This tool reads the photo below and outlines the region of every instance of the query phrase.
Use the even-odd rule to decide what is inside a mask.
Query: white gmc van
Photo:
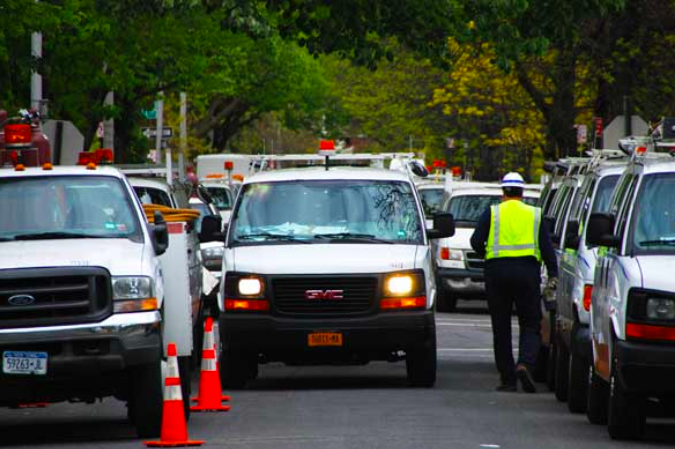
[[[227,234],[223,265],[220,324],[223,346],[221,362],[223,381],[229,388],[242,387],[257,376],[259,363],[278,361],[294,364],[361,364],[375,360],[406,360],[408,382],[416,386],[433,387],[436,377],[436,342],[434,307],[436,293],[429,239],[452,235],[454,228],[450,215],[435,216],[435,229],[426,229],[421,203],[412,181],[405,172],[364,168],[319,167],[259,173],[245,181],[234,208]],[[203,233],[210,226],[207,220],[201,224]]]

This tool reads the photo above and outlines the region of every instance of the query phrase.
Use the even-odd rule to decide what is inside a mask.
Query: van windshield
[[[126,238],[136,241],[142,241],[141,228],[127,193],[119,179],[113,177],[75,176],[54,176],[48,177],[6,178],[0,180],[0,231],[0,240],[35,240],[81,238]]]
[[[448,212],[452,214],[455,221],[458,225],[473,226],[475,227],[480,217],[490,206],[498,204],[502,202],[502,196],[493,194],[489,195],[460,195],[452,197],[448,204]],[[535,205],[538,198],[524,197],[523,202],[529,205]]]
[[[441,211],[444,198],[444,190],[443,186],[438,188],[433,188],[420,189],[418,190],[424,211],[425,215],[430,218],[435,214]]]
[[[671,196],[675,188],[675,173],[665,173],[646,176],[637,196],[638,200],[635,208],[632,230],[632,239],[634,248],[640,253],[669,254],[675,253],[675,204]]]
[[[245,187],[234,214],[231,236],[231,244],[240,245],[286,243],[378,243],[423,244],[423,234],[419,211],[412,188],[409,183],[389,181],[334,180],[251,183]]]

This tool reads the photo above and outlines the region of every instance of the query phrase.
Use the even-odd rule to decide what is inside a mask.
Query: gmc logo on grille
[[[344,290],[307,290],[305,293],[305,298],[309,300],[337,300],[344,299]]]

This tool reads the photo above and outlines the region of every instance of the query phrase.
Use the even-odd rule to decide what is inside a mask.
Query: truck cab
[[[451,235],[455,230],[450,216],[435,216],[435,229],[425,230],[422,206],[412,181],[406,173],[382,169],[335,167],[264,171],[245,180],[235,206],[226,237],[221,286],[220,321],[223,346],[221,361],[223,382],[231,388],[243,387],[258,375],[258,364],[278,361],[290,364],[362,364],[375,360],[406,360],[407,378],[411,385],[432,387],[436,378],[436,339],[434,313],[436,293],[429,239]]]
[[[129,416],[141,437],[156,436],[160,432],[162,400],[162,311],[164,304],[164,281],[158,257],[168,248],[167,230],[159,218],[154,226],[146,225],[144,213],[124,175],[114,168],[90,167],[56,167],[46,164],[42,167],[0,169],[0,345],[2,371],[0,375],[0,406],[15,407],[25,404],[67,401],[93,403],[96,399],[113,396],[127,402]]]

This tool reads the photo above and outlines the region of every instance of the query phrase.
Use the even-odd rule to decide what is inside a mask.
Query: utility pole
[[[109,119],[104,121],[103,148],[109,148],[114,150],[114,119]],[[110,91],[105,97],[104,104],[106,107],[110,107],[114,106],[114,92]]]
[[[31,73],[31,107],[37,111],[42,112],[41,109],[43,97],[42,81],[42,77],[35,68]],[[33,32],[31,38],[31,53],[33,58],[38,62],[42,57],[42,34],[39,32]]]
[[[187,152],[187,96],[185,92],[181,92],[180,95],[180,151],[178,157],[179,172],[179,176],[183,177],[185,173],[185,156]]]

